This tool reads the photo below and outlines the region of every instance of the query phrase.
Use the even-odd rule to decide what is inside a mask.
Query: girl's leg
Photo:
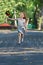
[[[22,32],[23,32],[21,35],[21,40],[23,43],[24,39],[24,36],[25,32],[24,28],[22,28]]]
[[[24,34],[21,34],[21,40],[23,43],[24,39]]]
[[[18,33],[18,40],[19,38],[18,43],[21,43],[21,33]]]

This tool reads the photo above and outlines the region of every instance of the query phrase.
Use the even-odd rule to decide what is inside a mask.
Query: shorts
[[[25,29],[21,27],[19,28],[18,29],[18,33],[24,34],[25,33]]]

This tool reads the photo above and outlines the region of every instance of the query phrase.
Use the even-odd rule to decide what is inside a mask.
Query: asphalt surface
[[[25,35],[24,42],[19,45],[18,42],[18,35],[17,31],[12,33],[7,34],[3,33],[0,33],[0,65],[43,65],[43,32],[38,32],[40,31],[36,32],[38,31],[30,31],[25,33]]]
[[[18,44],[18,35],[17,31],[15,32],[7,34],[1,33],[0,34],[0,47],[19,47],[17,46],[21,47],[27,47],[25,48],[30,47],[32,47],[43,48],[43,32],[36,32],[38,31],[34,32],[26,32],[25,35],[24,42],[20,44],[20,46]]]
[[[43,65],[43,54],[36,54],[38,53],[32,54],[33,53],[29,54],[19,55],[0,55],[0,65]]]

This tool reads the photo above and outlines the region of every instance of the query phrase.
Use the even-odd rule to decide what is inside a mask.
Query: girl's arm
[[[17,19],[12,18],[8,18],[8,20],[19,20],[16,18]]]
[[[29,21],[29,17],[26,21],[25,19],[25,25],[28,25]]]
[[[29,22],[29,17],[26,21],[25,19],[24,27],[25,26],[26,29]]]

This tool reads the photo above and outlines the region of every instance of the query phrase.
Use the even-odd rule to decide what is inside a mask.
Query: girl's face
[[[20,18],[23,18],[24,17],[24,13],[21,12],[20,14]]]

